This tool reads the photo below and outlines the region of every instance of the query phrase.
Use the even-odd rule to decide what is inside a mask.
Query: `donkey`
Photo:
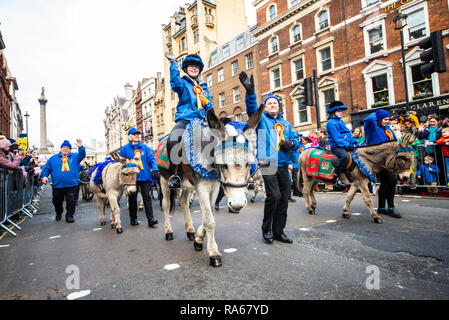
[[[183,165],[183,171],[188,170],[188,173],[184,172],[181,183],[182,194],[179,200],[184,216],[188,240],[194,241],[194,250],[199,251],[203,250],[204,239],[207,235],[207,249],[211,266],[218,267],[222,266],[221,257],[215,239],[214,231],[216,223],[213,213],[214,204],[218,194],[221,181],[227,201],[230,210],[238,213],[247,203],[247,187],[249,180],[251,163],[255,162],[255,151],[252,147],[257,138],[256,129],[263,112],[263,108],[259,108],[259,110],[251,116],[243,133],[238,138],[229,136],[224,126],[218,119],[213,110],[209,110],[207,114],[207,120],[209,127],[198,128],[201,138],[201,154],[194,155],[204,163],[209,155],[209,147],[212,143],[214,156],[210,162],[205,166],[207,170],[216,170],[219,180],[207,180],[193,170],[191,164]],[[168,183],[170,172],[160,167],[161,175],[161,187],[163,195],[162,205],[165,217],[165,240],[173,240],[173,232],[170,220],[170,215],[174,210],[174,193],[170,194]],[[193,189],[197,193],[202,214],[202,222],[195,234],[188,203],[189,194]],[[183,155],[186,155],[185,140],[185,134],[181,141]]]
[[[88,202],[92,200],[94,196],[94,194],[90,189],[89,183],[90,184],[89,172],[92,168],[92,167],[88,165],[86,169],[80,172],[80,175],[79,184],[82,194],[82,196],[83,200],[88,201]]]
[[[385,169],[399,176],[400,179],[405,179],[409,177],[414,154],[410,147],[417,136],[407,132],[403,138],[402,142],[393,141],[371,146],[365,146],[357,148],[356,153],[361,161],[373,175]],[[346,202],[344,207],[342,216],[346,219],[350,218],[349,207],[358,189],[360,189],[365,203],[369,209],[370,215],[374,220],[375,223],[382,223],[382,218],[375,212],[368,187],[369,179],[362,173],[357,165],[349,173],[350,181],[346,173],[341,176],[343,182],[351,185],[346,198]],[[306,158],[311,149],[308,149],[299,156],[298,189],[300,186],[302,172],[302,179],[304,184],[303,191],[306,207],[310,214],[315,214],[317,203],[314,194],[314,188],[320,182],[329,183],[329,180],[306,175]]]
[[[137,152],[134,159],[130,160],[119,156],[115,153],[111,154],[112,158],[117,161],[107,164],[104,168],[101,175],[102,181],[102,185],[96,185],[93,181],[98,168],[92,173],[92,177],[90,181],[90,188],[96,196],[96,200],[100,213],[100,223],[102,226],[106,225],[105,218],[105,210],[108,200],[111,208],[110,220],[111,228],[116,230],[119,234],[123,232],[120,217],[120,208],[118,203],[122,197],[124,190],[127,193],[133,193],[137,192],[136,183],[137,174],[139,173],[138,164],[140,157],[140,153]]]
[[[264,183],[260,168],[259,170],[258,168],[257,170],[253,176],[252,178],[254,186],[254,194],[252,198],[251,197],[251,202],[254,203],[258,193],[261,191],[264,193],[264,198],[266,198],[266,192]]]

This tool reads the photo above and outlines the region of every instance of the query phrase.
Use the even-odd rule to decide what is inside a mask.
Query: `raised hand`
[[[166,51],[165,56],[170,62],[178,60],[177,59],[177,57],[169,52],[167,52]]]
[[[83,145],[82,140],[81,139],[77,139],[76,142],[77,146],[80,147]]]
[[[239,75],[239,79],[242,84],[245,88],[247,94],[253,94],[254,92],[254,78],[252,74],[250,78],[249,78],[245,71],[242,71]]]

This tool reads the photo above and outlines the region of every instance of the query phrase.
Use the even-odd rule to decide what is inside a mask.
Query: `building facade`
[[[206,67],[210,59],[209,54],[222,44],[231,39],[237,34],[245,31],[248,27],[245,11],[245,0],[217,0],[213,1],[201,0],[197,0],[179,9],[170,19],[170,23],[162,25],[163,47],[164,53],[169,52],[177,56],[179,65],[188,54],[196,54],[200,55]],[[170,77],[169,68],[169,63],[164,57],[164,73],[167,83],[165,87],[165,115],[164,123],[165,127],[164,132],[169,133],[174,124],[174,118],[176,106],[178,101],[177,96],[171,89],[169,82]]]
[[[152,149],[156,148],[155,147],[154,136],[154,101],[156,90],[156,86],[157,78],[149,78],[143,80],[142,85],[142,114],[143,112],[142,121],[142,141],[146,144]]]
[[[10,137],[11,119],[11,105],[13,101],[13,97],[11,95],[11,88],[12,84],[10,71],[8,67],[6,58],[4,53],[5,45],[1,33],[0,34],[0,129],[6,137]]]
[[[123,97],[118,96],[113,99],[113,103],[108,107],[106,108],[105,113],[104,126],[105,124],[105,136],[106,152],[108,153],[119,152],[122,146],[124,146],[127,142],[127,138],[124,132],[125,123],[125,119],[127,119],[127,110],[124,106],[127,100]]]
[[[419,71],[420,62],[419,55],[422,51],[417,45],[421,39],[436,30],[443,30],[445,47],[449,44],[445,22],[449,20],[448,4],[447,0],[401,0],[397,1],[367,0],[257,0],[253,2],[257,12],[257,29],[252,33],[259,40],[262,92],[263,98],[271,91],[281,98],[285,107],[286,117],[297,131],[306,131],[317,128],[318,121],[324,126],[327,118],[326,111],[330,102],[334,100],[342,100],[350,109],[344,120],[350,123],[351,117],[356,120],[354,125],[361,125],[359,113],[363,115],[375,108],[393,108],[405,102],[405,85],[403,73],[400,36],[399,30],[395,30],[394,18],[397,14],[400,7],[407,16],[407,24],[404,28],[405,48],[405,66],[407,73],[407,88],[411,101],[441,97],[449,92],[449,73],[433,74],[431,78],[424,78]],[[312,76],[314,69],[317,73],[320,119],[317,120],[316,107],[305,106],[299,83],[306,77]],[[444,110],[444,106],[442,101],[439,109]]]
[[[259,58],[259,50],[257,40],[250,34],[257,27],[253,27],[241,33],[235,37],[210,53],[209,67],[203,71],[203,78],[207,83],[212,98],[215,111],[219,118],[225,117],[229,118],[233,121],[245,121],[249,118],[246,113],[245,98],[245,89],[241,84],[239,78],[239,73],[244,70],[250,76],[254,76],[256,94],[260,97],[260,91]]]
[[[163,78],[161,73],[157,72],[156,87],[154,102],[154,127],[153,125],[154,133],[154,145],[156,149],[160,139],[169,133],[166,131],[165,120],[165,115],[164,115],[166,107],[165,106],[165,78]]]

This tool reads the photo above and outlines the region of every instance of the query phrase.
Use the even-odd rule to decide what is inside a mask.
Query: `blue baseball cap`
[[[128,131],[128,135],[139,134],[141,134],[141,132],[139,132],[136,128],[132,128]]]

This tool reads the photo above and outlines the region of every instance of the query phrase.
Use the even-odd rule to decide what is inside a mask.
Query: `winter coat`
[[[282,167],[292,162],[289,153],[281,149],[277,150],[278,135],[274,127],[276,124],[280,124],[284,127],[283,136],[285,141],[291,140],[294,144],[291,150],[291,154],[298,149],[300,144],[297,134],[292,128],[289,122],[282,118],[281,112],[276,118],[272,116],[267,112],[264,112],[258,125],[257,130],[258,134],[257,153],[257,158],[262,161],[270,162],[271,165],[275,165],[279,167]],[[256,93],[248,95],[246,95],[245,100],[248,117],[251,117],[258,109]],[[260,139],[260,130],[265,130],[265,134],[264,139]]]
[[[6,154],[1,150],[0,151],[0,168],[5,169],[16,169],[19,167],[21,159],[18,155],[13,155],[13,154],[9,152],[8,155]]]
[[[428,183],[437,182],[437,178],[439,171],[438,167],[434,164],[433,163],[428,165],[424,164],[421,164],[417,172],[417,176],[422,176],[422,179],[424,183]],[[429,171],[429,168],[431,168],[432,172]]]
[[[134,158],[136,150],[141,150],[141,163],[139,166],[140,171],[137,177],[137,181],[152,181],[151,172],[154,171],[158,171],[158,168],[156,164],[156,159],[152,150],[146,145],[141,142],[135,145],[130,142],[130,143],[124,146],[121,150],[119,154],[122,157],[130,159]]]
[[[344,148],[346,149],[349,145],[353,145],[358,142],[353,138],[351,131],[347,127],[345,123],[341,118],[336,116],[332,116],[328,121],[326,125],[326,130],[328,134],[328,140],[330,144],[330,148],[333,149],[337,147]]]
[[[372,113],[365,118],[364,123],[364,129],[366,141],[367,145],[374,145],[389,141],[396,141],[396,137],[393,131],[388,125],[384,127],[380,127],[377,122],[376,114]]]
[[[187,76],[181,77],[178,68],[176,61],[170,63],[170,79],[171,89],[178,94],[179,100],[176,109],[175,122],[182,121],[190,121],[199,118],[204,118],[208,110],[213,108],[209,91],[206,83],[201,81],[200,85],[203,89],[203,95],[210,101],[198,111],[198,107],[197,96],[193,90],[193,89],[196,84]]]
[[[441,137],[442,138],[438,139],[436,143],[439,145],[444,145],[442,146],[443,152],[444,157],[449,157],[449,143],[449,138]],[[448,142],[446,142],[446,138],[448,141]]]
[[[86,154],[85,148],[86,147],[82,146],[78,148],[78,153],[70,153],[67,157],[67,166],[64,165],[63,160],[63,156],[61,152],[49,158],[42,170],[41,174],[41,178],[47,177],[51,175],[53,183],[52,187],[55,189],[67,188],[72,187],[79,185],[79,180],[80,162],[85,158]]]

